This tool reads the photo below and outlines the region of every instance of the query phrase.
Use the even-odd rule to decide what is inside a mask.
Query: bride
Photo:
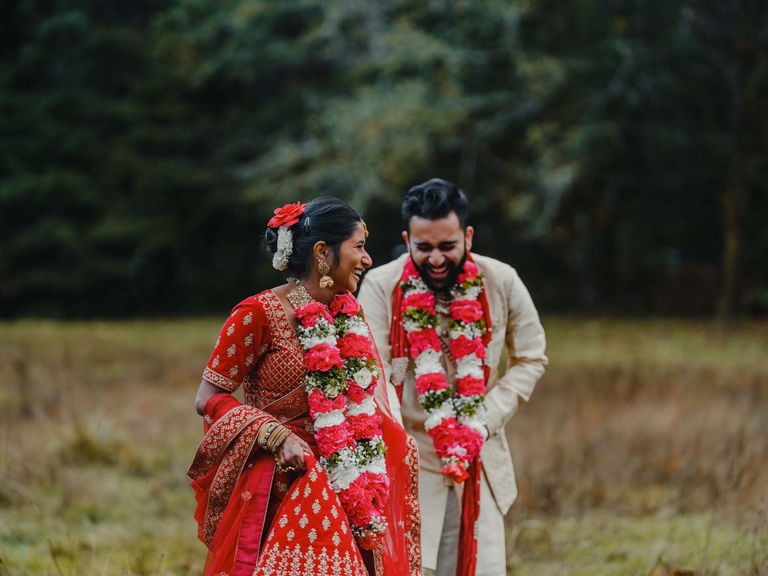
[[[291,575],[296,576],[421,574],[417,478],[418,458],[414,441],[391,414],[379,358],[359,304],[352,294],[372,261],[365,249],[367,228],[357,212],[339,199],[322,197],[305,204],[297,202],[275,210],[265,235],[275,269],[288,271],[293,277],[285,284],[251,296],[235,306],[222,329],[203,374],[196,401],[197,410],[204,418],[205,434],[189,472],[196,495],[199,536],[209,549],[203,576]],[[230,394],[242,385],[244,404]]]

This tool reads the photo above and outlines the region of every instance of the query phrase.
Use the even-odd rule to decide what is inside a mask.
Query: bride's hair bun
[[[358,222],[362,220],[358,212],[341,200],[333,197],[319,197],[306,204],[305,208],[298,221],[288,228],[292,234],[292,249],[287,261],[287,271],[293,276],[301,278],[307,275],[312,265],[312,249],[317,242],[324,241],[330,246],[337,259],[340,244],[352,235]],[[270,253],[276,254],[278,250],[278,227],[268,227],[265,232],[265,243]]]

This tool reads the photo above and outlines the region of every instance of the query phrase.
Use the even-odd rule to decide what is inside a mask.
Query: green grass
[[[745,528],[740,528],[721,522],[712,514],[673,514],[668,511],[644,516],[624,516],[593,510],[581,517],[527,520],[510,529],[511,550],[508,562],[511,574],[593,576],[644,576],[651,574],[666,574],[675,569],[686,569],[712,575],[736,576],[762,573],[768,560],[768,535]]]
[[[565,369],[588,367],[630,367],[647,365],[681,370],[704,369],[725,373],[744,370],[768,375],[768,323],[752,323],[724,326],[711,322],[656,319],[633,320],[544,318],[551,359],[556,365]]]
[[[511,575],[662,575],[677,567],[717,576],[768,574],[768,442],[768,325],[748,324],[725,329],[706,322],[546,318],[551,365],[529,404],[521,408],[509,428],[521,494],[508,517],[509,565]],[[201,435],[201,426],[192,404],[199,377],[222,320],[215,320],[71,323],[31,321],[0,324],[0,576],[192,575],[201,573],[205,553],[192,518],[194,499],[185,474]]]

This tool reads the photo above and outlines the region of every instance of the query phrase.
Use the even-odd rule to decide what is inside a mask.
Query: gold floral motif
[[[283,547],[276,543],[266,548],[259,561],[259,566],[254,573],[254,576],[265,576],[273,574],[290,574],[294,576],[315,576],[320,573],[329,576],[368,576],[368,572],[359,557],[352,556],[349,552],[340,553],[337,549],[328,550],[324,547],[318,551],[312,546],[305,546],[297,542]]]
[[[239,386],[239,384],[231,379],[207,367],[206,367],[203,374],[203,378],[213,384],[228,391],[235,391]]]

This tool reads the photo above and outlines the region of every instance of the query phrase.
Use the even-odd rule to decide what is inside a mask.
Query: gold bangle
[[[277,451],[286,439],[292,432],[287,428],[283,426],[277,426],[270,436],[267,441],[269,448],[273,453]]]
[[[264,449],[268,449],[268,439],[275,429],[280,426],[279,422],[275,421],[270,421],[261,426],[257,434],[257,443],[260,447]]]
[[[283,443],[288,436],[292,433],[290,429],[278,424],[271,432],[266,440],[267,448],[271,452],[275,453]]]

